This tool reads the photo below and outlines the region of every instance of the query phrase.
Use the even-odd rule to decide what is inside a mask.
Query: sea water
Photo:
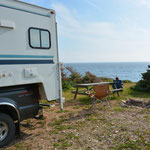
[[[124,80],[129,80],[133,82],[136,82],[140,80],[142,76],[141,73],[147,72],[146,71],[147,69],[150,64],[150,62],[120,62],[122,63],[116,62],[109,63],[105,62],[107,63],[64,63],[64,68],[68,66],[72,67],[74,69],[78,72],[83,75],[86,73],[84,72],[90,72],[94,74],[99,77],[105,77],[112,78],[119,77],[119,79]],[[66,70],[65,70],[66,72],[68,71]],[[68,73],[69,75],[69,72]]]

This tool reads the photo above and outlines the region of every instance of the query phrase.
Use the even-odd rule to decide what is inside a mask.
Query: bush
[[[69,80],[66,73],[64,73],[64,69],[61,69],[61,73],[62,83],[62,88],[63,90],[67,90],[71,88],[71,86],[69,82],[68,83]]]
[[[62,82],[62,86],[63,90],[67,90],[71,88],[72,87],[76,87],[76,84],[81,83],[82,79],[81,73],[80,75],[78,72],[77,72],[71,67],[66,67],[67,70],[71,73],[70,76],[67,76],[67,73],[64,73],[64,69],[61,69]]]
[[[138,91],[145,92],[150,92],[150,66],[148,66],[148,68],[147,72],[143,73],[142,74],[142,80],[141,80],[138,82],[137,83],[135,87],[133,89]]]
[[[82,82],[85,83],[92,83],[97,82],[97,77],[93,74],[89,72],[86,72],[83,78],[82,77]]]
[[[113,82],[113,79],[112,78],[104,77],[98,77],[98,81],[101,82]]]
[[[64,73],[64,69],[61,70],[62,82],[62,86],[63,90],[67,90],[71,88],[72,87],[76,87],[76,84],[87,83],[92,83],[101,81],[98,79],[100,78],[98,78],[93,74],[89,72],[86,72],[84,76],[83,76],[72,68],[73,67],[66,67],[66,69],[71,73],[68,77],[66,73]]]
[[[75,83],[73,84],[81,83],[82,79],[82,75],[76,71],[71,67],[66,67],[67,70],[71,73],[69,77],[69,80],[73,82]]]
[[[62,88],[63,90],[67,90],[71,88],[72,86],[70,82],[62,80]]]
[[[121,82],[126,83],[132,83],[132,81],[128,80],[124,80]]]

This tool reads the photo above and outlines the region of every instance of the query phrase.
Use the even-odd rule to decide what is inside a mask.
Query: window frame
[[[47,50],[51,48],[51,34],[49,30],[40,28],[32,27],[31,26],[28,30],[28,34],[29,44],[31,48],[36,49],[43,49]],[[40,42],[40,47],[38,47],[32,46],[31,41],[31,32],[30,32],[32,29],[39,30]],[[41,31],[45,31],[48,32],[49,36],[49,47],[42,47],[42,42]]]

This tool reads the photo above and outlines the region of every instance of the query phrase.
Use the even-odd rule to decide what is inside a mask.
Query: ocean
[[[86,71],[87,73],[88,71],[94,74],[99,77],[105,77],[112,78],[119,77],[119,79],[124,80],[129,80],[133,82],[136,82],[140,80],[142,76],[141,73],[147,72],[146,71],[147,69],[150,64],[150,62],[132,62],[123,63],[125,62],[117,63],[119,62],[115,63],[116,62],[110,63],[111,62],[107,63],[63,63],[64,67],[70,66],[71,67],[81,74],[84,75]],[[69,75],[69,72],[68,73]]]

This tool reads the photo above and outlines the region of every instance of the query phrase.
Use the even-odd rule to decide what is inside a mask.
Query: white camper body
[[[57,39],[57,30],[54,10],[52,10],[29,4],[15,0],[0,0],[0,87],[4,87],[21,85],[34,84],[39,84],[41,94],[43,99],[52,100],[60,100],[62,105],[61,96],[61,79],[60,75],[58,54]]]

